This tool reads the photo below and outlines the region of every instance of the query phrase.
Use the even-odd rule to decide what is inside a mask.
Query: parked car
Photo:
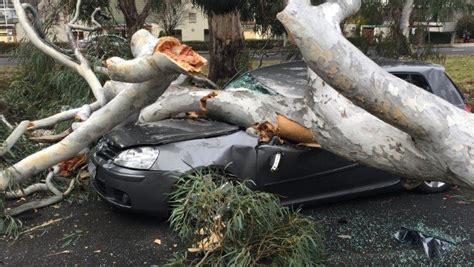
[[[282,204],[306,204],[397,190],[401,189],[400,178],[394,175],[347,160],[325,150],[275,142],[260,143],[258,137],[250,134],[237,126],[221,122],[199,119],[171,119],[163,121],[138,125],[131,125],[116,129],[102,138],[92,153],[89,168],[92,175],[92,183],[101,197],[115,206],[130,210],[165,216],[169,211],[168,195],[172,190],[176,177],[195,168],[210,166],[220,167],[240,179],[253,179],[256,189],[281,195]],[[302,61],[271,66],[248,72],[227,84],[224,89],[235,88],[244,88],[266,94],[279,94],[289,97],[299,97],[304,95],[307,75],[306,64]],[[427,64],[394,62],[383,65],[388,71],[441,97],[460,108],[466,108],[464,98],[457,88],[444,72],[442,66]],[[419,189],[426,192],[438,192],[446,190],[450,185],[440,182],[424,182]]]

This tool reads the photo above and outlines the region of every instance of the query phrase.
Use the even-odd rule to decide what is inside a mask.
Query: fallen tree
[[[25,132],[51,126],[62,121],[79,119],[80,123],[72,127],[72,132],[57,143],[25,158],[11,167],[0,172],[0,190],[5,190],[9,184],[18,182],[76,156],[84,153],[89,145],[118,125],[136,121],[140,123],[165,119],[182,112],[191,112],[239,125],[260,134],[263,142],[273,135],[297,142],[322,147],[343,157],[408,178],[428,181],[435,180],[472,187],[474,183],[473,115],[458,109],[445,101],[387,73],[365,56],[344,38],[339,27],[340,21],[360,9],[360,1],[330,1],[314,8],[303,0],[290,0],[286,9],[278,16],[303,54],[309,66],[310,87],[305,97],[295,98],[265,95],[244,90],[216,91],[172,86],[166,90],[179,73],[193,75],[199,72],[205,60],[172,38],[156,39],[146,31],[140,29],[132,38],[131,46],[134,59],[128,60],[113,58],[107,60],[104,67],[91,68],[74,41],[72,34],[77,16],[68,25],[71,46],[74,52],[75,60],[59,52],[45,42],[30,24],[20,0],[14,0],[19,20],[31,41],[40,49],[61,63],[74,69],[88,81],[98,102],[61,113],[42,120],[22,122],[3,144],[1,153],[5,153]],[[111,79],[102,86],[93,71],[106,74]],[[91,31],[101,27],[96,22]],[[38,186],[38,190],[49,188],[44,186]],[[76,8],[80,11],[80,0]]]
[[[112,58],[106,61],[105,67],[100,67],[94,70],[110,76],[111,80],[102,85],[87,60],[82,54],[76,43],[72,33],[73,29],[78,28],[89,31],[97,31],[102,27],[94,20],[98,9],[91,16],[94,27],[87,27],[75,24],[78,18],[81,5],[81,1],[77,2],[76,12],[72,20],[67,26],[70,45],[74,52],[74,59],[58,51],[47,43],[31,24],[27,17],[25,10],[30,7],[17,1],[13,1],[18,18],[28,37],[38,48],[59,62],[77,71],[88,83],[97,101],[89,105],[59,113],[50,117],[36,121],[23,121],[3,143],[0,152],[0,156],[6,153],[25,132],[53,126],[59,122],[75,120],[80,122],[71,125],[72,132],[57,143],[27,157],[10,167],[0,172],[0,190],[5,190],[9,184],[16,183],[54,166],[61,162],[85,153],[88,145],[95,141],[104,134],[120,124],[137,117],[140,110],[157,99],[180,73],[191,75],[200,71],[206,60],[195,53],[188,47],[181,45],[177,39],[168,37],[159,39],[152,36],[148,31],[142,30],[135,33],[131,41],[131,49],[135,59],[127,61],[119,58]],[[39,186],[34,190],[25,190],[32,192],[45,189],[52,191],[56,195],[62,195],[50,186]],[[38,203],[33,208],[44,206],[44,203]],[[58,171],[53,170],[51,175],[55,175]],[[48,205],[55,201],[47,201]],[[16,214],[13,210],[10,214]]]
[[[457,108],[446,101],[427,92],[388,73],[366,56],[343,37],[339,25],[344,18],[356,12],[360,7],[362,1],[330,1],[314,8],[310,7],[305,1],[292,0],[278,17],[288,30],[301,51],[310,68],[326,82],[355,104],[361,107],[385,122],[401,130],[409,135],[415,148],[423,155],[427,155],[426,162],[437,166],[436,170],[443,172],[443,181],[474,187],[474,115]],[[419,169],[409,169],[410,177],[419,178]],[[390,150],[395,151],[397,146]]]

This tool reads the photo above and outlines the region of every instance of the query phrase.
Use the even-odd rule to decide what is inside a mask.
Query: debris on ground
[[[423,248],[426,255],[430,260],[436,257],[440,257],[451,248],[455,244],[446,240],[443,240],[439,238],[428,235],[429,234],[419,232],[419,231],[402,227],[402,229],[396,233],[395,233],[394,237],[399,241],[405,243],[410,243],[414,245],[422,245]]]

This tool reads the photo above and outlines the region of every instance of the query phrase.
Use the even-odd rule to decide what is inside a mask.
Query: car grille
[[[113,203],[117,205],[122,207],[129,208],[131,207],[131,200],[128,194],[122,191],[112,187],[107,186],[104,182],[99,179],[94,179],[93,182],[97,191],[99,192],[99,194]]]
[[[113,160],[121,151],[121,149],[117,146],[114,145],[110,142],[104,141],[100,141],[98,145],[97,146],[96,155],[101,158],[107,161],[109,160]]]

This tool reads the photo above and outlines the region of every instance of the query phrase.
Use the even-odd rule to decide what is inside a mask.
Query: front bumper
[[[92,177],[91,181],[93,186],[100,196],[107,202],[119,208],[136,212],[165,217],[169,215],[170,206],[168,196],[172,191],[177,175],[176,173],[161,171],[135,170],[122,167],[116,165],[99,157],[96,153],[92,153],[89,168]]]

